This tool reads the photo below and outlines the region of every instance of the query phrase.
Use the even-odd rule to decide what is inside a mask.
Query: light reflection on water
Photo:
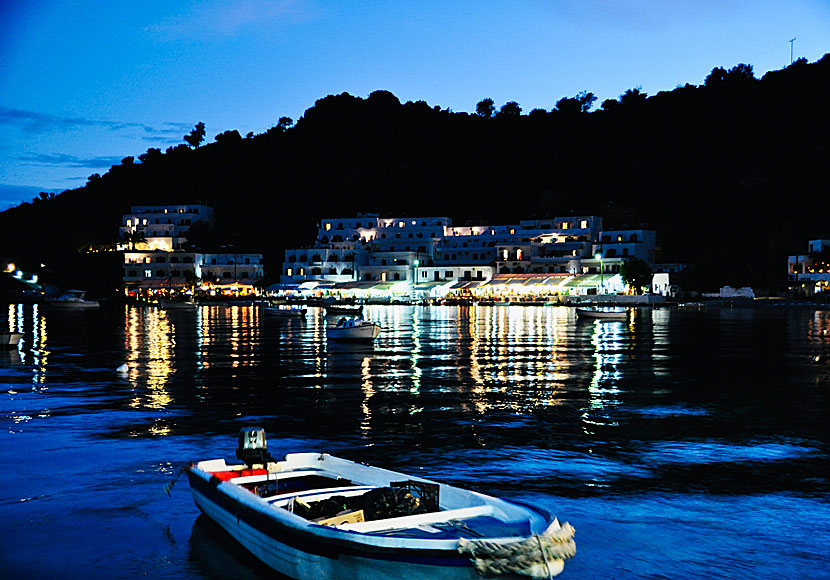
[[[232,457],[237,428],[255,422],[267,428],[272,453],[325,449],[351,458],[541,504],[577,525],[581,551],[562,577],[653,577],[696,578],[701,576],[775,578],[775,574],[756,562],[764,542],[749,540],[759,519],[802,530],[797,514],[810,513],[810,528],[823,542],[799,531],[799,551],[778,556],[776,568],[796,577],[814,577],[829,564],[820,530],[830,530],[828,438],[824,435],[830,388],[830,313],[822,311],[727,308],[692,312],[643,308],[626,321],[580,321],[565,307],[444,307],[368,306],[364,314],[384,327],[375,345],[327,344],[324,329],[336,320],[312,307],[305,320],[270,320],[256,307],[203,306],[188,312],[110,305],[88,312],[52,312],[36,305],[9,305],[7,327],[25,333],[18,351],[0,354],[0,458],[21,466],[19,475],[0,496],[0,515],[17,531],[3,554],[13,572],[33,560],[45,528],[51,545],[78,565],[69,571],[63,559],[42,557],[31,577],[93,577],[117,554],[129,553],[123,577],[209,578],[199,550],[188,550],[196,514],[183,482],[169,498],[158,492],[184,461],[221,455]],[[758,516],[745,522],[730,520],[717,531],[735,572],[698,560],[693,525],[703,511],[728,503]],[[142,535],[142,545],[119,533],[104,534],[87,544],[51,516],[56,509],[83,526],[114,530],[122,525]],[[230,576],[249,576],[249,565],[229,548]],[[663,556],[625,559],[635,546],[647,546]],[[48,522],[36,539],[30,521]],[[113,479],[103,482],[94,474],[107,471]],[[129,370],[120,376],[114,369],[125,362]]]

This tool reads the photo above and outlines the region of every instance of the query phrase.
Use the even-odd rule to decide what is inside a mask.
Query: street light
[[[604,294],[604,286],[603,269],[602,254],[598,252],[595,256],[596,259],[600,261],[600,283],[601,289]]]

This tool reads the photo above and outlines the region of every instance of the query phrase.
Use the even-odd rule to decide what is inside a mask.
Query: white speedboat
[[[8,350],[17,348],[20,340],[24,335],[21,333],[6,331],[0,331],[0,350]]]
[[[265,307],[264,311],[266,315],[275,317],[296,319],[305,318],[307,311],[306,307],[291,306],[283,305],[281,306],[271,306]]]
[[[344,318],[339,319],[335,326],[331,326],[326,329],[326,336],[329,340],[352,341],[372,341],[376,339],[380,332],[381,327],[377,324],[361,318]]]
[[[572,527],[535,506],[516,503],[420,478],[345,460],[323,453],[299,453],[286,455],[283,461],[274,461],[267,453],[264,430],[249,427],[240,433],[237,455],[246,464],[228,465],[223,458],[191,464],[187,470],[192,495],[198,508],[256,557],[277,572],[298,580],[334,578],[346,580],[385,580],[412,579],[473,580],[485,575],[499,575],[504,578],[551,578],[562,571],[565,560],[576,554]]]
[[[579,318],[610,320],[625,320],[629,315],[629,309],[622,307],[579,307],[575,309]]]
[[[86,300],[85,297],[86,292],[82,290],[68,290],[58,298],[47,299],[46,305],[53,308],[72,309],[83,309],[98,308],[100,304],[96,301]]]

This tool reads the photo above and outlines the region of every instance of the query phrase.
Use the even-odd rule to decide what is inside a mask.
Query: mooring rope
[[[478,573],[483,576],[490,576],[506,574],[514,574],[528,576],[534,578],[551,578],[561,571],[563,561],[573,557],[576,552],[574,537],[575,530],[570,524],[554,522],[541,534],[537,534],[523,540],[507,541],[469,540],[462,538],[458,540],[457,548],[459,553],[468,555]]]

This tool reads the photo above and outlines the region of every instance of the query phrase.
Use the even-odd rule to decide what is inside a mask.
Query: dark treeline
[[[0,252],[18,260],[46,261],[63,266],[63,276],[81,275],[76,256],[80,247],[115,242],[120,215],[134,204],[205,202],[216,209],[216,231],[194,231],[193,240],[205,247],[220,240],[242,250],[264,252],[267,270],[275,277],[285,248],[312,242],[316,222],[322,217],[348,217],[360,212],[378,212],[382,215],[450,216],[456,224],[475,223],[504,224],[535,216],[592,214],[604,216],[606,227],[645,227],[658,230],[659,261],[695,264],[687,285],[701,291],[727,284],[780,288],[786,280],[786,255],[805,250],[807,239],[827,235],[830,204],[827,181],[830,153],[830,54],[813,64],[802,60],[756,80],[749,65],[714,69],[700,86],[688,85],[649,97],[635,88],[590,113],[594,98],[589,92],[559,100],[551,111],[535,110],[525,115],[514,101],[499,108],[484,98],[473,114],[455,113],[419,101],[402,104],[388,91],[376,91],[364,99],[345,94],[320,98],[295,125],[285,116],[268,132],[243,138],[237,131],[224,131],[215,142],[200,146],[206,128],[197,126],[183,144],[163,152],[154,149],[111,168],[104,176],[92,175],[87,186],[0,212]],[[106,282],[117,286],[120,268]]]

